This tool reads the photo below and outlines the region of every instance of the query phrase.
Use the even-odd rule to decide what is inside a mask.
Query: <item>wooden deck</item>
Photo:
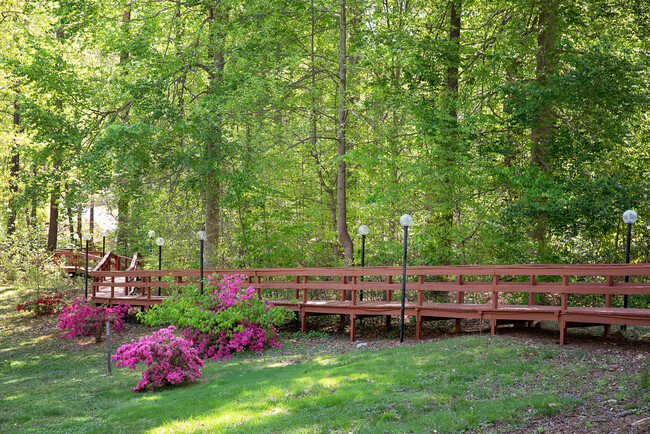
[[[422,324],[427,321],[455,319],[459,331],[462,319],[489,320],[493,335],[502,324],[554,321],[560,325],[560,344],[567,343],[567,328],[600,324],[608,335],[610,324],[623,324],[650,326],[650,264],[558,265],[528,265],[407,267],[405,315],[415,317],[417,339],[422,338]],[[401,311],[401,277],[402,267],[322,268],[205,270],[205,275],[243,274],[259,295],[299,315],[302,332],[306,331],[308,317],[315,315],[348,315],[350,319],[350,340],[356,339],[356,319],[366,316],[400,317]],[[96,303],[114,304],[125,303],[146,308],[159,303],[168,295],[186,285],[197,285],[200,270],[142,270],[134,256],[130,267],[123,271],[111,270],[104,260],[92,273],[92,300]],[[641,297],[645,300],[645,308],[625,309],[613,306],[612,300],[625,294]],[[576,307],[570,301],[574,294],[595,295],[592,307]],[[508,304],[517,295],[522,304]],[[624,282],[624,276],[632,276],[632,282]],[[171,278],[172,284],[160,278]]]

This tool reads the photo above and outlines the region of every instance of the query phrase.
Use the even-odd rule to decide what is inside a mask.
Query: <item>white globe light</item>
[[[74,232],[73,237],[76,241],[77,240],[79,239],[79,234],[75,233]]]
[[[405,227],[411,227],[413,224],[413,220],[411,216],[407,214],[405,214],[401,216],[400,220],[400,224]]]
[[[637,214],[635,211],[631,210],[626,210],[623,214],[623,221],[627,224],[632,224],[636,222],[637,218]]]
[[[200,240],[206,240],[206,235],[205,231],[198,231],[196,234],[197,239]]]
[[[155,236],[155,232],[154,230],[150,230],[149,232],[148,230],[148,236],[149,238],[153,238]]]
[[[103,237],[107,237],[108,235],[108,231],[104,230],[105,231],[101,231],[100,236]]]
[[[358,229],[358,233],[363,236],[365,236],[369,234],[369,227],[366,225],[361,225]]]
[[[165,242],[164,238],[160,237],[155,240],[156,245],[161,246],[162,246],[166,243]]]
[[[86,241],[90,241],[92,239],[92,235],[90,233],[86,233],[83,235],[83,239]]]

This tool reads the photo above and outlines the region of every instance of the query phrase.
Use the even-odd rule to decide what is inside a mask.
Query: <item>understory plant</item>
[[[16,309],[19,311],[25,311],[32,312],[35,317],[55,314],[58,309],[63,302],[61,294],[55,294],[53,295],[39,298],[35,300],[29,300],[22,304],[18,304]]]
[[[124,317],[130,307],[129,305],[121,304],[112,308],[104,306],[93,306],[83,297],[75,299],[70,305],[62,307],[62,312],[59,317],[58,329],[67,330],[60,338],[72,338],[80,336],[93,336],[96,342],[100,342],[104,335],[104,325],[107,321],[111,323],[114,332],[120,332],[124,331],[123,326]]]
[[[144,323],[152,326],[170,323],[182,330],[182,335],[189,340],[199,351],[200,357],[218,359],[232,357],[233,353],[248,350],[261,353],[264,348],[282,346],[278,341],[278,332],[276,327],[285,322],[291,313],[280,307],[275,307],[267,300],[258,298],[252,286],[245,287],[244,275],[220,276],[215,275],[208,277],[203,296],[194,286],[183,287],[182,291],[139,316]]]
[[[192,347],[192,343],[185,338],[173,335],[176,329],[173,325],[136,340],[132,340],[130,344],[122,345],[112,357],[112,361],[117,361],[116,366],[134,369],[138,363],[144,362],[148,369],[143,372],[142,377],[137,386],[131,389],[138,392],[180,383],[184,381],[191,382],[202,375],[200,370],[203,366],[203,360],[199,357],[198,350]]]

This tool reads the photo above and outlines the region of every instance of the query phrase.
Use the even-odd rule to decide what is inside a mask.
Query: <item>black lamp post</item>
[[[404,229],[403,263],[402,286],[401,314],[400,327],[400,343],[403,343],[404,337],[404,330],[405,308],[406,286],[406,277],[407,255],[408,228],[413,225],[413,220],[411,216],[405,213],[400,219],[400,223]]]
[[[155,242],[158,247],[158,260],[159,258],[158,265],[158,269],[160,272],[161,268],[162,247],[165,243],[165,242],[164,238],[160,237],[158,237],[155,241]],[[158,294],[160,297],[161,293],[161,289],[159,286],[158,290]],[[161,276],[159,276],[159,281],[161,281]]]
[[[626,264],[630,263],[631,237],[632,224],[636,222],[637,218],[636,212],[632,210],[626,210],[623,214],[623,220],[627,225],[627,232],[626,255]],[[624,308],[628,308],[628,294],[624,294]],[[629,282],[629,276],[625,276],[625,283]],[[626,325],[622,325],[621,328],[622,330],[626,330]]]
[[[364,267],[365,263],[365,239],[366,237],[369,233],[369,227],[366,225],[361,225],[358,230],[358,233],[361,235],[362,239],[361,261],[361,267]],[[360,291],[359,294],[360,297],[360,301],[363,301],[363,291]]]
[[[93,236],[89,233],[84,233],[83,238],[86,242],[85,263],[85,297],[87,300],[88,296],[88,264],[89,246],[89,242]]]
[[[197,238],[200,242],[200,294],[203,295],[204,283],[203,279],[204,275],[204,242],[206,239],[206,233],[203,231],[198,231],[196,235]]]

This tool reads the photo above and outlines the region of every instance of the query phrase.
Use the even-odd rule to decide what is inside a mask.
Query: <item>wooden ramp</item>
[[[462,319],[489,320],[492,334],[496,333],[500,325],[518,323],[530,324],[534,321],[556,321],[560,328],[560,344],[566,342],[568,328],[601,325],[607,335],[611,324],[624,324],[650,326],[650,264],[529,265],[408,267],[404,307],[405,315],[415,319],[417,340],[422,338],[422,324],[427,321],[456,320],[456,329],[460,330]],[[356,319],[369,316],[385,316],[388,321],[401,315],[401,267],[342,267],[338,268],[303,268],[206,270],[205,275],[243,275],[259,296],[296,313],[300,318],[302,332],[307,331],[307,318],[316,315],[348,315],[350,319],[350,340],[356,339]],[[124,303],[145,308],[160,303],[164,298],[188,285],[198,285],[200,270],[142,270],[135,255],[129,268],[123,271],[98,267],[92,272],[93,302],[111,305]],[[642,308],[623,309],[618,302],[625,294],[641,300]],[[577,294],[593,296],[591,306],[579,306],[573,301]],[[624,276],[632,276],[632,282],[625,282]]]

